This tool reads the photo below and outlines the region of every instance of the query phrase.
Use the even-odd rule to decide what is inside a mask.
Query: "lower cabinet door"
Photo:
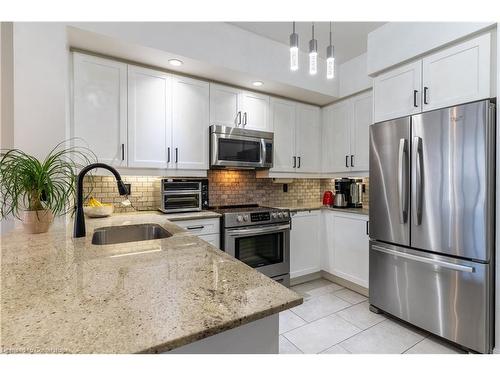
[[[203,240],[220,249],[220,234],[211,234],[209,235],[204,235],[198,237]]]
[[[305,211],[292,214],[292,227],[290,237],[290,278],[302,276],[320,271],[321,267],[320,250],[320,215],[321,211],[317,210],[315,211]]]
[[[328,251],[331,252],[329,272],[344,279],[359,285],[368,289],[369,279],[369,238],[367,234],[367,217],[359,215],[332,214],[331,220],[326,221],[330,223],[331,227],[326,229],[332,232],[328,237],[329,241]]]

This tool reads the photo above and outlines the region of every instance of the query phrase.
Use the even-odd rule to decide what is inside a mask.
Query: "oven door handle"
[[[227,230],[227,234],[230,236],[234,237],[243,235],[254,234],[262,234],[276,232],[278,231],[289,230],[291,225],[287,224],[286,225],[282,225],[276,226],[247,229],[229,230]]]

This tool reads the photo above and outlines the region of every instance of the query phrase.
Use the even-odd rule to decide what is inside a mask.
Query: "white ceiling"
[[[335,55],[336,61],[340,64],[364,53],[366,50],[367,37],[368,33],[384,24],[384,22],[332,22],[332,40],[335,47]],[[230,22],[231,24],[264,37],[271,39],[289,45],[289,37],[292,32],[292,22]],[[329,22],[315,22],[315,37],[318,41],[318,50],[320,56],[325,58],[327,45],[329,44]],[[299,35],[299,47],[303,52],[308,52],[308,44],[311,37],[311,22],[296,22],[296,31]]]

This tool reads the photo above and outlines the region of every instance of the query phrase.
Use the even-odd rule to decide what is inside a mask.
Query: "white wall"
[[[395,65],[406,61],[467,36],[481,31],[494,26],[495,22],[484,22],[480,23],[472,22],[389,22],[380,27],[368,34],[367,47],[367,71],[369,75],[373,76],[381,71],[389,68]]]
[[[367,73],[367,53],[364,53],[340,65],[339,70],[339,97],[346,97],[371,88],[373,84],[373,80]]]

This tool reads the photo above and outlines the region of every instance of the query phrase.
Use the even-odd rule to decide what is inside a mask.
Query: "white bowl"
[[[94,207],[88,206],[84,206],[84,212],[88,217],[95,218],[100,218],[110,216],[113,212],[113,205],[109,205],[105,204],[106,205]]]

